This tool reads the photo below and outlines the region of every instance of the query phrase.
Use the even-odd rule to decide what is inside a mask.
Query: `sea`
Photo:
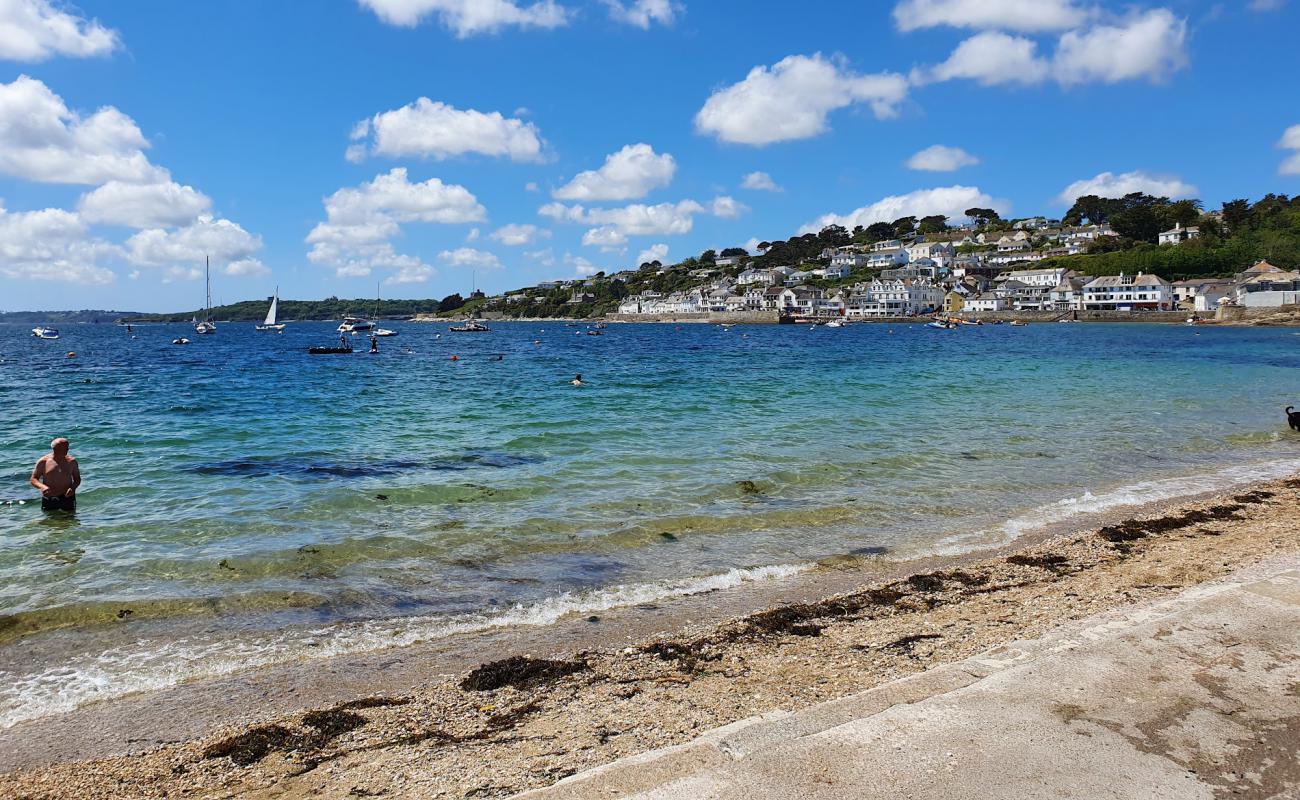
[[[613,324],[603,331],[559,322],[501,322],[488,333],[455,333],[445,324],[398,322],[374,355],[360,336],[355,355],[308,356],[307,347],[336,343],[335,323],[301,322],[279,334],[255,332],[253,324],[223,323],[213,336],[196,336],[187,325],[70,325],[56,342],[34,339],[26,326],[0,327],[0,729],[88,703],[266,665],[395,647],[471,631],[545,625],[572,615],[794,576],[835,555],[901,560],[993,547],[1076,516],[1225,488],[1300,471],[1300,434],[1287,430],[1283,407],[1300,404],[1300,329],[1087,323],[930,329],[914,324],[863,324],[844,327]],[[54,436],[68,436],[84,477],[75,515],[43,513],[26,478]]]

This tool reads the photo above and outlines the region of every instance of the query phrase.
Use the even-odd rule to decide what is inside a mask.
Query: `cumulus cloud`
[[[327,219],[312,230],[305,241],[313,246],[308,255],[310,261],[335,267],[340,276],[365,276],[375,267],[418,268],[424,265],[418,259],[396,253],[389,240],[399,233],[402,224],[417,222],[451,224],[483,222],[486,218],[486,210],[466,188],[432,178],[424,182],[410,183],[406,168],[396,168],[358,186],[340,189],[324,200]]]
[[[115,273],[101,264],[103,260],[120,255],[120,248],[89,235],[85,222],[76,213],[52,208],[35,211],[10,213],[0,204],[0,275],[8,278],[38,280],[90,285],[103,285],[115,281]]]
[[[1039,32],[1063,30],[1075,27],[1086,21],[1091,12],[1068,0],[904,0],[894,7],[893,16],[899,29],[906,32],[924,28],[943,26],[963,28],[1013,30],[1023,32]]]
[[[553,250],[550,247],[532,251],[526,251],[523,253],[525,257],[537,261],[543,266],[549,267],[554,265],[556,261]]]
[[[8,0],[0,3],[0,59],[27,62],[40,62],[53,56],[88,57],[108,55],[119,46],[118,34],[94,21],[75,15],[65,8],[57,8],[48,0]]]
[[[907,162],[908,168],[919,171],[947,172],[978,164],[979,159],[960,148],[941,145],[936,144],[922,150],[913,155]]]
[[[556,199],[590,202],[594,201],[639,199],[655,189],[670,184],[676,171],[675,159],[669,154],[656,154],[649,144],[640,143],[625,146],[617,152],[609,155],[600,169],[581,172],[568,183],[553,192]]]
[[[518,224],[512,223],[500,227],[489,236],[505,246],[522,246],[532,244],[539,238],[548,238],[552,235],[550,231],[531,224]]]
[[[781,187],[777,185],[768,173],[760,171],[755,171],[744,176],[741,184],[741,188],[752,190],[778,192],[783,191]]]
[[[567,252],[564,257],[565,263],[574,265],[575,269],[575,276],[579,278],[584,278],[592,276],[601,271],[601,269],[585,258],[580,256],[575,257]]]
[[[1072,205],[1079,196],[1094,195],[1109,198],[1119,198],[1131,193],[1138,192],[1173,198],[1191,197],[1197,195],[1197,188],[1174,176],[1161,176],[1138,170],[1120,174],[1107,171],[1090,178],[1073,182],[1057,196],[1056,201],[1064,205]]]
[[[1300,123],[1287,129],[1278,144],[1279,148],[1292,151],[1290,155],[1285,158],[1279,168],[1279,174],[1286,175],[1300,175]]]
[[[614,226],[603,226],[590,229],[583,236],[582,242],[583,246],[597,246],[606,252],[622,249],[628,242],[627,237]]]
[[[657,243],[642,251],[638,255],[635,262],[638,265],[655,261],[659,261],[661,264],[666,262],[669,250],[668,245],[663,243]]]
[[[114,180],[131,183],[155,183],[169,180],[168,172],[150,163],[142,150],[150,146],[132,119],[113,107],[106,107],[85,118],[67,108],[62,99],[40,81],[24,75],[8,84],[0,84],[0,172],[28,180],[50,183],[99,184]]]
[[[722,141],[759,146],[815,136],[827,130],[827,116],[831,111],[861,103],[869,105],[878,119],[895,116],[898,104],[906,97],[908,82],[904,76],[892,73],[856,74],[840,61],[827,59],[819,53],[811,56],[789,56],[771,67],[755,66],[741,82],[714,92],[695,117],[695,127],[698,133],[714,135]]]
[[[952,218],[964,216],[965,209],[973,207],[989,207],[1004,213],[1007,209],[1006,203],[994,198],[975,187],[955,186],[918,190],[902,195],[888,196],[870,205],[859,208],[844,215],[828,214],[801,228],[800,233],[817,232],[828,225],[835,224],[851,229],[859,225],[866,226],[878,222],[890,222],[905,216],[923,217],[933,215],[942,215]]]
[[[1092,82],[1114,83],[1127,80],[1144,79],[1154,82],[1163,82],[1172,74],[1186,65],[1186,21],[1178,18],[1168,9],[1153,9],[1143,13],[1139,13],[1116,25],[1102,25],[1082,31],[1070,31],[1061,36],[1053,66],[1056,79],[1064,85]]]
[[[443,159],[471,153],[507,158],[517,162],[535,162],[543,160],[544,141],[535,125],[516,118],[507,118],[498,112],[486,113],[471,109],[463,110],[421,96],[414,102],[400,108],[379,113],[354,125],[350,138],[355,142],[346,152],[347,159],[356,163],[370,155]]]
[[[1036,43],[1029,39],[994,31],[979,33],[960,43],[946,61],[927,69],[914,70],[913,82],[923,83],[961,79],[973,80],[985,86],[1007,83],[1031,84],[1040,82],[1049,75],[1051,67],[1049,61],[1038,56]]]
[[[1062,33],[1052,56],[1039,56],[1037,43],[1031,39],[996,31],[982,32],[963,41],[943,63],[913,70],[912,81],[918,84],[957,79],[975,80],[982,85],[1013,84],[1036,84],[1052,78],[1064,87],[1087,82],[1114,83],[1130,80],[1146,80],[1159,84],[1187,64],[1186,43],[1187,23],[1166,9],[1155,9],[1144,12],[1135,12],[1112,24],[1099,24]]]
[[[239,276],[267,274],[268,270],[254,256],[262,247],[261,237],[250,234],[239,225],[229,220],[203,216],[187,226],[173,230],[154,228],[140,231],[126,241],[127,257],[131,263],[140,266],[188,269],[185,265],[198,265],[208,256],[228,275]]]
[[[415,27],[424,17],[433,15],[459,38],[467,38],[474,35],[493,33],[507,27],[551,29],[566,25],[569,11],[552,0],[543,0],[525,5],[509,0],[359,0],[362,6],[370,8],[384,23],[403,27]]]
[[[171,182],[148,184],[138,184],[111,181],[81,196],[77,209],[84,220],[91,223],[117,225],[142,229],[187,225],[211,210],[211,199],[191,186]]]
[[[750,209],[742,203],[729,196],[720,196],[713,199],[710,205],[710,211],[713,215],[721,218],[732,219],[737,218],[748,212]]]
[[[432,267],[422,263],[409,263],[403,265],[394,273],[383,280],[386,285],[424,283],[436,275],[437,271]]]
[[[609,9],[611,17],[615,20],[644,29],[649,29],[654,22],[667,26],[672,25],[682,7],[668,0],[633,0],[627,3],[616,0],[603,0]]]
[[[439,253],[438,257],[439,261],[452,267],[491,270],[503,268],[503,264],[495,254],[490,252],[467,247],[462,247],[455,250],[445,250]]]
[[[705,212],[705,208],[695,201],[687,200],[676,203],[663,203],[655,205],[635,204],[617,208],[599,208],[587,209],[580,205],[567,206],[561,203],[550,203],[540,209],[538,213],[555,221],[613,227],[626,236],[639,235],[682,235],[690,232],[693,227],[694,215]]]

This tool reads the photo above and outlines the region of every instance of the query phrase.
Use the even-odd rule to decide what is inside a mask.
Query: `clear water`
[[[598,337],[559,323],[500,323],[490,334],[454,334],[444,325],[402,324],[376,355],[310,356],[305,347],[335,341],[332,323],[300,323],[279,336],[228,323],[213,337],[194,336],[187,326],[68,326],[59,341],[36,341],[23,326],[0,326],[1,502],[31,498],[26,475],[53,435],[69,436],[85,477],[76,517],[46,516],[32,502],[0,504],[0,727],[92,700],[276,661],[390,646],[485,626],[546,623],[569,613],[789,574],[824,556],[884,549],[888,557],[904,558],[1001,542],[1026,529],[1078,513],[1183,494],[1300,469],[1300,435],[1287,431],[1281,409],[1300,404],[1300,334],[1296,330],[1100,324],[967,327],[954,332],[881,324],[826,328],[616,325]],[[169,344],[182,333],[195,340],[185,348]]]

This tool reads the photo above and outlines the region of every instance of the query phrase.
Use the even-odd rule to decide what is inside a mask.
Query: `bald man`
[[[60,437],[51,442],[51,453],[42,457],[36,464],[30,479],[31,485],[40,491],[42,496],[42,506],[43,510],[75,511],[75,492],[81,481],[78,463],[69,453],[70,444],[68,439]]]

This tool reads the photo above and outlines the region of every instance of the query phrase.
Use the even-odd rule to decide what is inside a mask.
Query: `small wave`
[[[1171,499],[1224,490],[1235,486],[1285,477],[1300,470],[1300,460],[1286,459],[1267,462],[1229,467],[1212,472],[1140,482],[1097,494],[1086,491],[1079,497],[1069,498],[1038,508],[1009,520],[1003,524],[1003,529],[1014,537],[1029,531],[1066,521],[1077,516],[1102,512],[1117,508],[1138,506]]]
[[[188,680],[214,677],[248,669],[296,660],[329,657],[401,647],[448,636],[505,627],[550,625],[567,616],[592,613],[725,589],[748,583],[786,578],[813,568],[811,564],[739,568],[708,576],[655,583],[621,585],[580,593],[567,592],[533,604],[522,604],[494,614],[456,617],[430,616],[364,621],[267,638],[229,641],[203,641],[185,637],[141,650],[115,648],[33,674],[0,673],[0,730],[28,720],[71,711],[87,703],[173,686]]]

